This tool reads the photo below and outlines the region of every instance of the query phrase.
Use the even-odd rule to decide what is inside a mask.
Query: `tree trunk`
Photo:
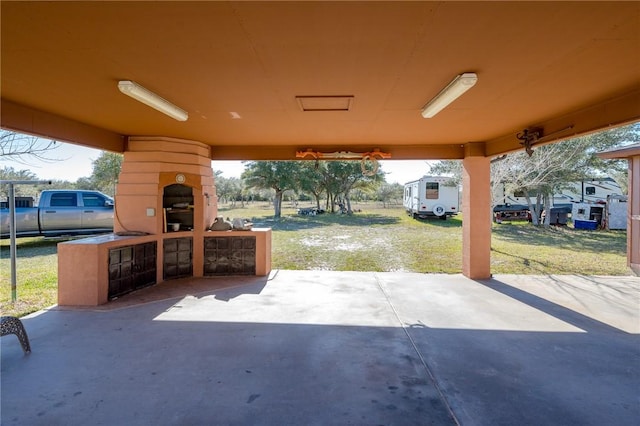
[[[346,204],[347,214],[351,215],[353,212],[351,206],[350,198],[348,193],[345,193],[345,200]]]
[[[545,194],[544,197],[544,211],[546,212],[544,222],[544,227],[548,228],[549,226],[550,228],[551,216],[551,207],[550,198],[549,194]]]
[[[336,197],[332,192],[329,197],[330,197],[330,211],[331,213],[335,213],[335,199]]]
[[[529,192],[525,190],[525,194],[527,201],[528,205],[531,216],[532,224],[535,226],[539,226],[539,222],[540,214],[539,210],[540,202],[540,195],[538,194],[535,205],[531,202],[531,198]]]
[[[276,218],[280,218],[281,216],[281,210],[283,194],[285,192],[281,191],[276,191],[274,199],[274,217]]]

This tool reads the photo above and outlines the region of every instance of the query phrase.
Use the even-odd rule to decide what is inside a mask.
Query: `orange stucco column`
[[[629,185],[628,183],[629,193],[627,238],[628,248],[627,246],[628,261],[630,268],[638,275],[640,275],[640,155],[629,157]]]
[[[462,271],[465,276],[472,279],[485,279],[490,277],[491,221],[490,159],[484,155],[484,143],[470,143],[465,146],[465,156],[463,160],[463,201],[462,205],[463,217],[463,260]]]

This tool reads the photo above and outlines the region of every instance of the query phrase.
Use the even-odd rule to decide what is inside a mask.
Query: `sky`
[[[92,170],[92,161],[99,157],[101,151],[76,145],[64,143],[59,143],[60,147],[47,153],[48,158],[59,160],[47,162],[35,159],[30,159],[27,164],[7,160],[0,157],[0,167],[12,167],[16,170],[28,170],[36,174],[39,179],[46,180],[64,180],[75,182],[78,178],[91,176]],[[429,163],[424,160],[381,160],[380,165],[381,169],[387,173],[387,182],[403,184],[410,181],[418,179],[429,172]],[[244,169],[244,165],[239,161],[212,161],[212,167],[214,171],[222,171],[222,176],[227,178],[234,177],[239,177]]]

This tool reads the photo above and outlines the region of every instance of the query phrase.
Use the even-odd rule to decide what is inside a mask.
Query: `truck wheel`
[[[445,216],[446,218],[446,210],[444,206],[440,205],[435,205],[433,208],[433,212],[436,216],[440,217]]]

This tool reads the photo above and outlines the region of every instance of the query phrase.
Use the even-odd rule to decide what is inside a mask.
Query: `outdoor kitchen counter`
[[[109,256],[110,250],[128,246],[151,243],[156,243],[156,283],[164,282],[163,244],[165,239],[186,238],[193,240],[193,276],[203,276],[204,254],[204,239],[212,237],[255,237],[255,276],[267,276],[271,271],[271,228],[254,228],[250,230],[216,231],[195,232],[191,231],[181,231],[138,236],[109,234],[75,240],[58,244],[58,306],[96,306],[109,302]]]

